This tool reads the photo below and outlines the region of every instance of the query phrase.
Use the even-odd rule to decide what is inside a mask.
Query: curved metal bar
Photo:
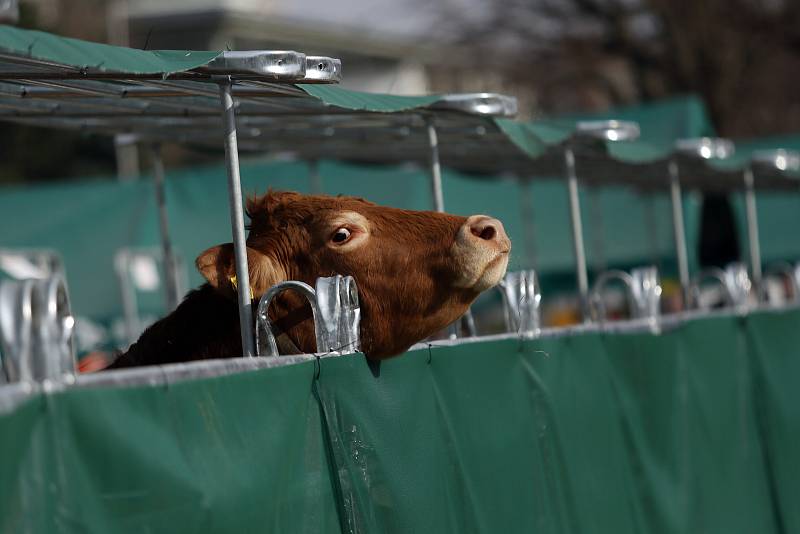
[[[31,381],[33,377],[32,365],[33,345],[34,290],[35,280],[6,280],[0,283],[0,352],[2,356],[3,377],[0,381],[13,382]]]
[[[75,362],[73,337],[74,319],[71,314],[68,293],[63,277],[58,274],[47,279],[9,280],[0,283],[0,349],[5,382],[18,382],[51,379],[60,380],[74,378]]]
[[[619,270],[606,271],[600,275],[593,286],[592,295],[593,312],[596,312],[600,321],[605,321],[607,317],[607,312],[602,294],[607,284],[613,280],[621,280],[627,288],[627,294],[630,310],[631,319],[645,319],[656,322],[660,315],[660,298],[662,292],[657,268],[653,266],[635,268],[629,273]]]
[[[328,346],[328,351],[334,351],[344,354],[360,351],[360,307],[356,283],[352,276],[336,275],[332,277],[322,277],[317,279],[315,292],[322,322],[321,327]]]
[[[764,272],[764,282],[761,288],[761,294],[766,302],[770,302],[770,295],[767,289],[766,280],[773,277],[782,277],[788,279],[789,283],[789,290],[787,296],[790,300],[800,300],[800,264],[794,265],[786,261],[782,261],[769,265]]]
[[[76,364],[73,337],[75,321],[72,315],[67,288],[64,279],[60,276],[55,276],[47,280],[37,281],[34,290],[35,307],[34,322],[34,339],[36,340],[33,366],[35,380],[74,378]]]
[[[691,286],[691,290],[693,306],[700,308],[700,286],[703,281],[710,278],[716,280],[722,286],[727,304],[731,306],[742,308],[747,307],[750,293],[752,286],[748,275],[746,266],[740,263],[736,262],[727,266],[725,270],[715,267],[707,268],[696,275]]]
[[[288,289],[292,289],[303,295],[308,301],[311,306],[314,324],[317,349],[318,353],[328,352],[330,348],[327,343],[326,337],[320,327],[322,315],[318,305],[316,292],[308,284],[298,281],[287,281],[272,286],[261,298],[257,309],[256,326],[256,354],[260,356],[279,356],[274,328],[268,314],[269,306],[273,298],[280,293]],[[263,331],[266,347],[261,341]]]
[[[711,267],[703,270],[695,275],[690,286],[690,292],[692,299],[692,306],[699,309],[701,304],[700,297],[700,286],[703,281],[709,279],[715,279],[723,289],[726,301],[729,305],[733,305],[733,297],[727,286],[725,278],[725,274],[722,269],[715,267]]]
[[[619,280],[625,285],[629,296],[632,294],[634,281],[630,274],[620,270],[608,270],[599,275],[594,284],[591,292],[590,303],[592,315],[601,321],[605,321],[607,316],[607,311],[602,296],[605,286],[610,282],[614,280]]]

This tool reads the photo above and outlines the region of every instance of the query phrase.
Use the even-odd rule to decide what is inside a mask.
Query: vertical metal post
[[[230,79],[225,79],[219,82],[224,130],[224,141],[228,181],[229,203],[238,287],[237,293],[243,354],[246,358],[255,356],[255,342],[253,332],[253,325],[249,278],[240,177],[234,101],[232,95]]]
[[[425,121],[427,129],[430,149],[430,166],[432,193],[434,204],[434,210],[441,213],[444,212],[444,206],[442,180],[438,146],[438,138],[433,118],[431,117],[425,117]],[[474,320],[469,308],[463,316],[458,319],[450,328],[449,339],[455,339],[459,337],[462,324],[470,336],[476,335]]]
[[[683,309],[687,309],[690,304],[690,280],[682,201],[682,194],[679,179],[679,172],[677,163],[671,160],[668,165],[668,170],[669,174],[673,229],[677,264],[683,300]]]
[[[572,148],[568,147],[564,151],[566,168],[569,197],[570,218],[573,236],[574,253],[581,314],[584,322],[589,321],[590,317],[589,308],[588,277],[582,227],[578,186],[575,158]]]
[[[117,179],[120,181],[128,181],[136,179],[140,175],[139,160],[139,154],[137,145],[138,137],[132,134],[116,134],[114,138],[115,157],[117,169]]]
[[[430,151],[430,167],[432,191],[435,211],[440,212],[444,212],[444,205],[442,184],[441,169],[439,157],[438,142],[438,138],[433,119],[432,117],[425,117],[428,135]]]
[[[315,159],[308,161],[309,171],[309,178],[310,182],[309,184],[310,192],[315,195],[324,193],[323,192],[321,177],[319,171],[319,164],[318,160]]]
[[[745,199],[746,209],[746,218],[748,234],[751,272],[753,288],[759,299],[762,285],[762,270],[760,254],[760,247],[757,215],[756,200],[754,188],[754,176],[752,167],[747,167],[744,171]]]
[[[166,300],[167,312],[173,311],[177,306],[181,297],[179,291],[178,268],[169,234],[168,217],[166,203],[164,168],[160,144],[153,144],[150,148],[153,170],[153,174],[159,221],[159,226],[165,274]]]

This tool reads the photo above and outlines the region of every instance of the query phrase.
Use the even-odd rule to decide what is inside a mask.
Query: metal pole
[[[442,182],[438,145],[438,138],[433,119],[432,117],[425,117],[425,122],[427,127],[430,151],[430,167],[432,191],[434,203],[434,210],[438,212],[444,212],[444,206]],[[460,334],[460,327],[462,324],[470,336],[476,335],[475,324],[470,309],[468,309],[463,316],[458,319],[450,328],[449,338],[454,339],[458,338]]]
[[[572,230],[577,282],[578,286],[580,309],[584,323],[589,321],[590,315],[589,311],[588,280],[587,268],[583,236],[578,185],[575,164],[575,157],[572,148],[567,147],[564,151],[566,167],[569,196],[570,218]]]
[[[759,298],[762,284],[762,272],[757,215],[756,200],[754,188],[754,177],[752,167],[747,167],[744,171],[745,197],[746,209],[746,218],[748,233],[750,260],[753,288]]]
[[[140,175],[139,162],[139,154],[137,145],[138,137],[131,134],[117,134],[114,138],[115,157],[117,168],[117,179],[120,181],[127,181],[136,179]]]
[[[236,273],[238,286],[237,295],[239,309],[240,331],[242,340],[243,356],[248,357],[255,356],[251,299],[244,224],[243,205],[242,200],[234,103],[232,95],[230,78],[219,82],[225,137],[224,141],[228,182],[229,205],[236,265]]]
[[[180,300],[177,262],[176,261],[169,233],[168,218],[166,202],[164,175],[164,168],[160,145],[156,144],[150,147],[153,169],[153,174],[159,221],[159,226],[165,274],[166,298],[167,312],[172,311],[176,308]]]
[[[309,169],[310,189],[311,194],[322,194],[323,192],[321,177],[319,173],[319,161],[315,159],[308,162]]]
[[[430,116],[425,118],[427,128],[430,150],[430,165],[431,181],[435,212],[444,212],[444,205],[442,184],[440,160],[439,161],[438,138],[433,119]]]
[[[690,280],[687,249],[682,204],[682,194],[679,179],[679,172],[677,163],[674,161],[669,161],[668,168],[670,183],[671,205],[672,211],[673,229],[678,270],[683,300],[683,308],[687,309],[690,303]]]

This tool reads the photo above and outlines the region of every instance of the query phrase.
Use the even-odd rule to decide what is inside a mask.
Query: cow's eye
[[[351,232],[346,228],[343,227],[336,230],[332,237],[332,242],[339,244],[346,242],[350,238]]]

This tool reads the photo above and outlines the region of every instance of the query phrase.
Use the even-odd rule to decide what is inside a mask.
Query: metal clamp
[[[340,82],[342,78],[342,71],[341,60],[322,56],[306,56],[305,78],[302,80],[307,83],[314,82]]]
[[[315,290],[301,281],[286,281],[271,287],[261,298],[258,307],[256,321],[256,353],[260,356],[279,356],[276,340],[277,334],[268,314],[269,306],[273,298],[287,289],[294,290],[305,296],[311,306],[314,324],[317,353],[337,352],[344,355],[360,351],[360,309],[357,288],[353,277],[336,275],[332,277],[317,278]]]
[[[605,141],[632,141],[638,139],[640,135],[640,128],[638,123],[632,121],[614,120],[594,120],[590,121],[580,121],[576,123],[576,133],[582,136],[590,137]]]
[[[518,103],[516,98],[504,95],[493,93],[467,93],[465,94],[452,94],[444,95],[438,100],[428,106],[430,109],[434,109],[458,111],[475,115],[501,117],[513,117],[517,115],[518,111]]]
[[[5,381],[12,382],[52,379],[68,379],[75,376],[75,357],[73,337],[75,323],[70,309],[69,298],[64,280],[59,274],[44,280],[7,280],[0,283],[0,349]]]
[[[713,279],[722,287],[725,301],[728,306],[743,309],[749,307],[749,300],[752,288],[752,284],[745,265],[739,262],[735,262],[728,265],[724,270],[716,267],[707,268],[696,275],[690,287],[690,293],[692,297],[693,307],[705,309],[709,307],[702,302],[700,291],[701,284],[704,280]]]
[[[699,138],[688,138],[678,139],[675,143],[675,147],[676,151],[688,157],[704,159],[725,159],[735,154],[735,146],[733,142],[727,139],[721,138],[701,137]]]
[[[265,77],[270,77],[276,80],[302,80],[306,74],[306,58],[305,54],[293,51],[225,51],[198,70],[214,75],[245,75]]]
[[[618,270],[610,270],[600,274],[593,287],[591,300],[593,313],[599,321],[604,322],[607,317],[607,311],[602,295],[608,283],[614,280],[620,280],[626,287],[631,319],[644,319],[656,322],[660,315],[660,299],[662,292],[657,268],[652,266],[633,269],[630,273]]]
[[[517,333],[522,336],[535,336],[541,331],[541,314],[540,310],[541,296],[538,278],[534,270],[524,270],[515,272],[508,272],[497,287],[503,295],[506,330],[510,333]]]

